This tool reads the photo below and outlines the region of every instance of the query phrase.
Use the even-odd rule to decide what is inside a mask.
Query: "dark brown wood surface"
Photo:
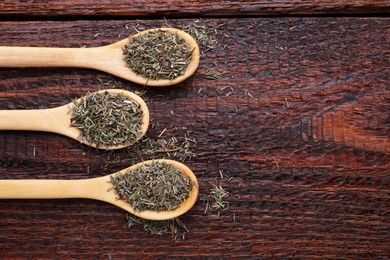
[[[352,1],[344,0],[310,1],[304,0],[297,0],[289,1],[285,0],[273,1],[266,0],[258,1],[226,1],[222,0],[206,1],[184,1],[180,0],[160,1],[155,0],[151,1],[145,0],[136,1],[120,0],[94,0],[87,3],[83,0],[58,0],[54,1],[40,0],[35,0],[33,4],[29,1],[9,0],[3,0],[0,4],[0,13],[4,16],[11,16],[17,19],[21,17],[39,18],[43,17],[57,17],[68,18],[78,16],[98,17],[103,16],[116,17],[114,16],[139,17],[152,16],[179,17],[230,16],[267,15],[265,16],[288,15],[325,15],[334,14],[338,15],[353,14],[367,15],[374,14],[388,14],[390,10],[387,0],[376,0],[372,1],[362,0],[356,0]]]
[[[190,132],[198,143],[192,150],[197,156],[184,162],[197,174],[200,185],[200,198],[195,207],[181,218],[191,233],[185,240],[175,243],[170,236],[152,236],[139,228],[125,229],[125,212],[106,203],[84,199],[62,200],[0,200],[0,259],[111,259],[184,257],[189,258],[215,257],[256,258],[369,258],[384,259],[390,257],[390,138],[389,38],[390,20],[386,18],[316,17],[254,17],[201,19],[200,24],[218,31],[216,49],[202,52],[201,63],[194,76],[179,85],[165,88],[151,88],[136,85],[98,71],[66,68],[0,68],[0,109],[40,109],[62,105],[88,92],[103,88],[120,88],[136,91],[144,91],[154,124],[147,134],[152,137],[182,137]],[[0,131],[0,179],[77,179],[101,176],[125,168],[129,164],[112,162],[105,153],[91,149],[65,137],[49,133]],[[89,47],[105,45],[123,38],[139,29],[159,27],[167,23],[177,28],[194,23],[195,19],[98,20],[58,21],[0,21],[0,45],[18,46]],[[220,169],[234,180],[223,183],[230,192],[230,208],[218,217],[215,212],[205,213],[204,197],[219,176]],[[38,6],[21,2],[20,6],[27,5],[36,13],[43,12],[50,2],[42,1]],[[15,1],[5,1],[0,5],[3,13],[22,12],[17,8],[9,9]],[[52,4],[55,14],[75,14],[76,7],[61,10]],[[223,74],[219,80],[207,80],[207,69]],[[349,4],[339,8],[359,9],[361,5],[356,0],[356,8]]]

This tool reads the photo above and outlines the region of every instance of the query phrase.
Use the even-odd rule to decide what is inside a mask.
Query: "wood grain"
[[[184,241],[174,242],[171,237],[151,236],[139,228],[125,229],[125,212],[99,201],[81,200],[6,200],[0,201],[0,259],[24,258],[103,259],[188,257],[283,258],[375,258],[384,259],[389,257],[390,156],[389,147],[390,120],[389,57],[390,20],[386,18],[295,18],[202,19],[200,23],[219,31],[217,48],[207,52],[203,49],[200,66],[192,78],[172,88],[145,88],[100,72],[86,69],[48,68],[0,69],[0,109],[42,108],[58,106],[97,88],[121,88],[140,91],[145,90],[151,117],[155,123],[147,135],[155,138],[165,129],[163,137],[182,136],[189,131],[197,141],[196,157],[185,162],[197,175],[200,185],[200,201],[182,219],[192,234]],[[0,178],[75,179],[96,177],[117,171],[127,165],[110,161],[105,154],[58,135],[44,133],[1,131],[0,136]],[[164,20],[82,20],[84,21],[0,22],[0,40],[2,45],[70,47],[106,45],[134,32],[132,26],[151,28],[164,24]],[[219,175],[219,169],[234,178],[230,183],[222,182],[230,192],[230,209],[219,216],[214,213],[205,214],[203,196],[207,194]],[[226,73],[218,80],[207,80],[207,69]],[[168,23],[179,28],[195,20],[168,19]]]
[[[376,0],[372,1],[360,0],[349,1],[345,0],[310,1],[304,0],[300,0],[288,1],[284,0],[278,1],[229,1],[218,0],[210,1],[181,1],[177,0],[163,1],[154,1],[96,0],[86,2],[82,0],[75,0],[71,1],[63,0],[57,0],[54,5],[52,1],[42,0],[36,0],[32,5],[30,1],[7,0],[3,0],[0,4],[1,15],[20,19],[25,18],[48,17],[48,18],[59,17],[64,17],[67,19],[78,16],[95,17],[109,16],[110,17],[145,17],[149,16],[170,17],[181,17],[234,16],[243,16],[264,15],[269,16],[292,15],[336,15],[341,14],[345,15],[358,14],[388,14],[390,11],[388,2],[384,0]]]

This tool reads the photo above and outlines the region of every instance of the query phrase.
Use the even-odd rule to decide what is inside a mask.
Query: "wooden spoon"
[[[143,112],[143,117],[139,136],[133,143],[121,145],[105,146],[99,146],[86,142],[84,139],[80,140],[81,130],[71,126],[71,113],[69,113],[74,106],[73,102],[66,105],[55,108],[34,110],[0,110],[0,130],[18,130],[41,131],[57,133],[70,137],[92,147],[109,150],[124,148],[138,141],[146,132],[149,126],[149,111],[147,106],[141,97],[131,92],[119,89],[98,90],[97,94],[106,91],[112,94],[120,95],[128,98],[140,104],[141,109]]]
[[[193,172],[185,165],[176,161],[159,159],[153,162],[164,162],[173,166],[191,179],[194,183],[192,191],[189,198],[177,209],[168,211],[156,211],[146,210],[141,212],[137,212],[125,201],[118,199],[110,179],[110,175],[91,179],[73,180],[31,180],[27,179],[21,180],[0,180],[0,199],[55,199],[78,198],[85,198],[98,200],[107,202],[117,206],[141,218],[153,220],[163,220],[175,218],[187,212],[196,202],[198,194],[198,184],[197,179]],[[113,174],[122,174],[129,170],[135,170],[143,164],[150,164],[153,160],[142,162]]]
[[[136,34],[130,37],[134,37],[151,32],[151,31],[162,30],[169,34],[173,34],[177,33],[178,37],[183,38],[186,43],[193,49],[191,61],[183,75],[171,80],[167,79],[153,80],[136,74],[128,67],[123,59],[123,52],[124,46],[130,42],[129,38],[120,41],[106,46],[90,48],[58,48],[36,47],[12,47],[8,46],[0,47],[0,67],[73,67],[94,69],[106,72],[130,81],[140,84],[151,86],[166,86],[179,83],[191,76],[198,67],[200,55],[199,48],[195,40],[188,34],[180,30],[172,28],[160,28],[147,30]]]

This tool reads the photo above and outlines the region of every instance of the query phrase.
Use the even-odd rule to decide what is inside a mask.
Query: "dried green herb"
[[[229,193],[229,192],[224,189],[221,184],[217,184],[213,186],[210,191],[210,194],[213,199],[213,201],[211,205],[214,209],[224,209],[228,207],[229,203],[226,199],[228,197]]]
[[[219,218],[221,212],[224,211],[229,210],[230,203],[229,200],[230,192],[224,187],[228,186],[230,188],[231,181],[235,178],[229,176],[224,170],[220,169],[219,168],[218,173],[219,176],[216,179],[216,183],[213,184],[210,189],[208,194],[205,194],[202,200],[204,201],[205,207],[204,214],[216,212]],[[235,213],[233,216],[235,220]]]
[[[174,79],[184,74],[187,67],[191,60],[192,50],[190,46],[185,43],[184,39],[179,38],[177,34],[169,34],[161,30],[153,31],[146,34],[130,38],[131,43],[125,45],[124,54],[124,59],[129,67],[137,74],[153,80],[164,79]]]
[[[212,80],[216,80],[220,79],[221,76],[225,74],[226,74],[226,72],[218,73],[211,69],[207,69],[206,74],[206,79]]]
[[[199,21],[196,21],[192,24],[183,26],[183,31],[184,31],[191,35],[197,42],[200,46],[207,48],[206,52],[207,51],[215,48],[217,43],[217,40],[213,39],[212,35],[218,34],[215,32],[217,31],[212,31],[208,29],[203,25],[201,25]]]
[[[222,86],[218,88],[217,91],[224,92],[226,97],[230,96],[233,93],[234,89],[232,86]]]
[[[115,145],[130,144],[139,137],[142,123],[143,113],[139,104],[134,101],[119,95],[113,94],[107,92],[99,92],[89,93],[78,101],[74,101],[74,108],[70,111],[71,115],[71,126],[75,127],[81,130],[81,134],[80,139],[88,142],[92,144],[96,144],[98,147]]]
[[[127,202],[133,207],[135,211],[154,210],[158,211],[167,210],[173,210],[179,207],[182,203],[184,201],[188,199],[191,193],[193,184],[189,177],[185,176],[182,172],[174,168],[169,164],[157,162],[154,162],[150,164],[145,164],[133,171],[129,170],[123,174],[117,174],[110,179],[119,197]]]
[[[191,149],[196,145],[196,140],[188,135],[183,136],[185,137],[179,138],[174,137],[166,138],[159,138],[155,139],[145,136],[132,146],[122,149],[109,151],[108,156],[108,160],[118,162],[130,164],[132,165],[142,161],[160,158],[165,159],[172,159],[177,160],[182,162],[195,156]]]
[[[158,235],[162,236],[167,234],[171,234],[176,243],[180,239],[185,240],[185,236],[189,233],[189,231],[183,222],[179,218],[169,219],[171,220],[158,221],[148,220],[137,217],[136,216],[127,214],[126,216],[127,222],[126,227],[131,228],[137,225],[142,225],[145,231],[153,235]]]

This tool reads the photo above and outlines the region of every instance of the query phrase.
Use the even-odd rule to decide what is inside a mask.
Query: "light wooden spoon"
[[[102,177],[89,179],[73,180],[32,180],[28,179],[12,180],[0,180],[0,199],[56,199],[81,198],[94,199],[110,203],[123,209],[130,213],[142,218],[153,220],[165,220],[174,218],[179,216],[190,210],[197,200],[198,194],[198,183],[195,174],[185,165],[176,161],[160,159],[161,160],[151,160],[139,163],[113,174]],[[149,164],[153,162],[163,162],[171,165],[190,178],[193,182],[193,188],[189,198],[182,203],[180,207],[174,210],[164,211],[156,211],[146,210],[141,212],[137,212],[126,202],[118,198],[110,180],[110,175],[122,174],[129,170],[135,170],[144,164]]]
[[[25,110],[0,110],[0,130],[14,130],[37,131],[41,131],[57,133],[72,138],[92,147],[109,150],[120,149],[131,145],[140,139],[146,132],[149,126],[149,111],[147,106],[141,97],[131,92],[119,89],[110,89],[106,90],[97,91],[99,93],[107,91],[112,94],[117,94],[123,96],[136,102],[139,104],[143,113],[143,117],[139,137],[130,144],[107,146],[99,146],[86,142],[83,137],[80,141],[81,130],[71,126],[71,114],[70,112],[74,106],[73,102],[59,107],[47,109]]]
[[[106,72],[122,78],[139,84],[151,86],[166,86],[179,83],[191,76],[198,67],[200,55],[199,48],[195,40],[188,34],[180,30],[172,28],[161,28],[157,29],[152,29],[143,31],[132,36],[130,38],[158,30],[162,30],[170,34],[177,33],[178,37],[183,38],[188,45],[193,49],[191,61],[184,74],[172,80],[167,79],[153,80],[135,74],[126,64],[123,58],[123,52],[124,46],[130,42],[129,38],[120,41],[106,46],[90,48],[59,48],[37,47],[16,47],[6,46],[0,47],[0,67],[73,67],[94,69]]]

